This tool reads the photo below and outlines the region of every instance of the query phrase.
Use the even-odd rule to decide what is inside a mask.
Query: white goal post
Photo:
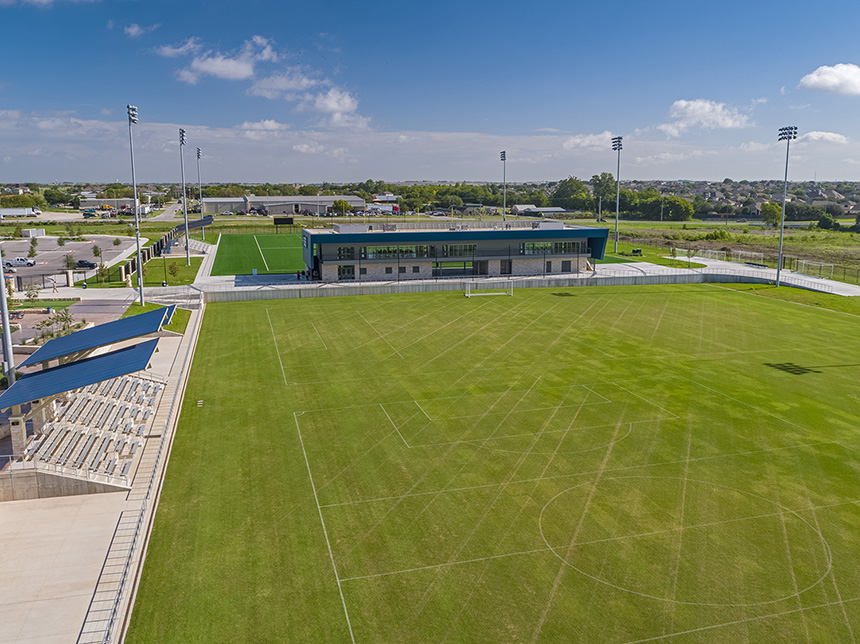
[[[707,259],[720,260],[725,261],[727,256],[726,251],[718,250],[704,249],[696,250],[695,257]]]
[[[466,283],[465,297],[469,298],[474,296],[495,295],[504,295],[513,296],[513,280],[494,280],[492,281],[471,281]]]
[[[733,261],[740,263],[749,263],[763,265],[764,263],[764,254],[760,252],[745,251],[739,250],[735,250],[733,253]]]
[[[832,279],[834,266],[833,264],[817,262],[810,260],[799,260],[797,266],[796,273],[811,277],[816,277],[826,279]]]

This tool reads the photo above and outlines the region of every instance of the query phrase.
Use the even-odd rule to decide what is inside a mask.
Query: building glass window
[[[420,266],[413,266],[412,268],[412,272],[415,273],[420,273]]]
[[[399,273],[404,274],[406,273],[406,266],[400,266],[399,269]]]
[[[563,260],[561,263],[561,271],[564,272],[571,272],[571,261],[569,260]]]
[[[389,266],[387,267],[385,267],[385,273],[388,274],[392,274],[393,272],[393,268]]]
[[[338,280],[355,280],[355,265],[338,265]]]
[[[355,259],[355,248],[351,246],[344,247],[337,247],[337,259],[342,260],[351,260]]]

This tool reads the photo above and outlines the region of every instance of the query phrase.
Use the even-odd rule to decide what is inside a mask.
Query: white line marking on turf
[[[774,613],[746,618],[687,630],[668,634],[628,641],[622,644],[640,644],[706,631],[724,627],[737,625],[749,622],[758,621],[784,616],[804,611],[821,608],[825,608],[841,604],[860,601],[860,596],[842,601],[830,602]]]
[[[272,323],[268,309],[266,309],[266,313],[269,323],[273,338],[274,345],[282,373],[283,378],[285,386],[289,386],[286,377],[283,363],[281,357]]]
[[[311,324],[318,336],[323,345],[325,350],[328,350],[328,348],[317,328],[313,322],[311,322]]]
[[[356,312],[362,319],[385,343],[402,359],[404,358],[397,349],[376,329],[360,312],[356,310]]]
[[[427,418],[430,421],[434,420],[426,413],[426,412],[417,400],[414,400],[415,403],[421,411]]]
[[[391,424],[394,428],[398,435],[406,446],[407,448],[411,448],[411,447],[401,433],[399,429],[385,409],[382,403],[379,403],[380,408],[382,409]]]
[[[294,413],[294,420],[302,449],[312,489],[323,531],[328,551],[336,580],[346,619],[351,641],[355,644],[355,638],[352,629],[348,611],[344,596],[340,579],[338,573],[321,508],[304,444],[297,416]]]
[[[332,504],[321,506],[328,507],[345,506],[359,504],[388,501],[417,496],[434,495],[443,492],[458,492],[502,486],[501,482],[480,485],[441,489],[383,497],[379,497]],[[692,462],[736,457],[775,451],[799,449],[824,445],[833,445],[842,446],[832,440],[782,447],[714,455],[689,459]],[[511,484],[562,479],[593,475],[596,471],[585,471],[576,473],[517,480],[511,482]],[[617,472],[680,464],[684,460],[639,464],[608,469],[607,472]]]
[[[269,268],[262,250],[256,237],[256,235],[254,235],[255,242],[258,247],[261,257],[262,258],[267,271],[269,271]]]

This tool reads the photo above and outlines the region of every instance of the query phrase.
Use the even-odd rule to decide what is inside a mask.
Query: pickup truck
[[[3,260],[3,268],[9,268],[19,266],[25,266],[29,267],[35,265],[35,260],[30,258],[16,257],[16,258],[5,260]]]

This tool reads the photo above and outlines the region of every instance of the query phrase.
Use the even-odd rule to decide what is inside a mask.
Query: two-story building
[[[302,235],[304,265],[315,279],[330,282],[346,280],[368,281],[414,279],[454,276],[521,276],[573,274],[591,270],[591,260],[602,259],[608,236],[608,229],[579,226],[565,226],[561,221],[539,221],[493,222],[447,222],[340,224],[330,229],[304,229]]]

